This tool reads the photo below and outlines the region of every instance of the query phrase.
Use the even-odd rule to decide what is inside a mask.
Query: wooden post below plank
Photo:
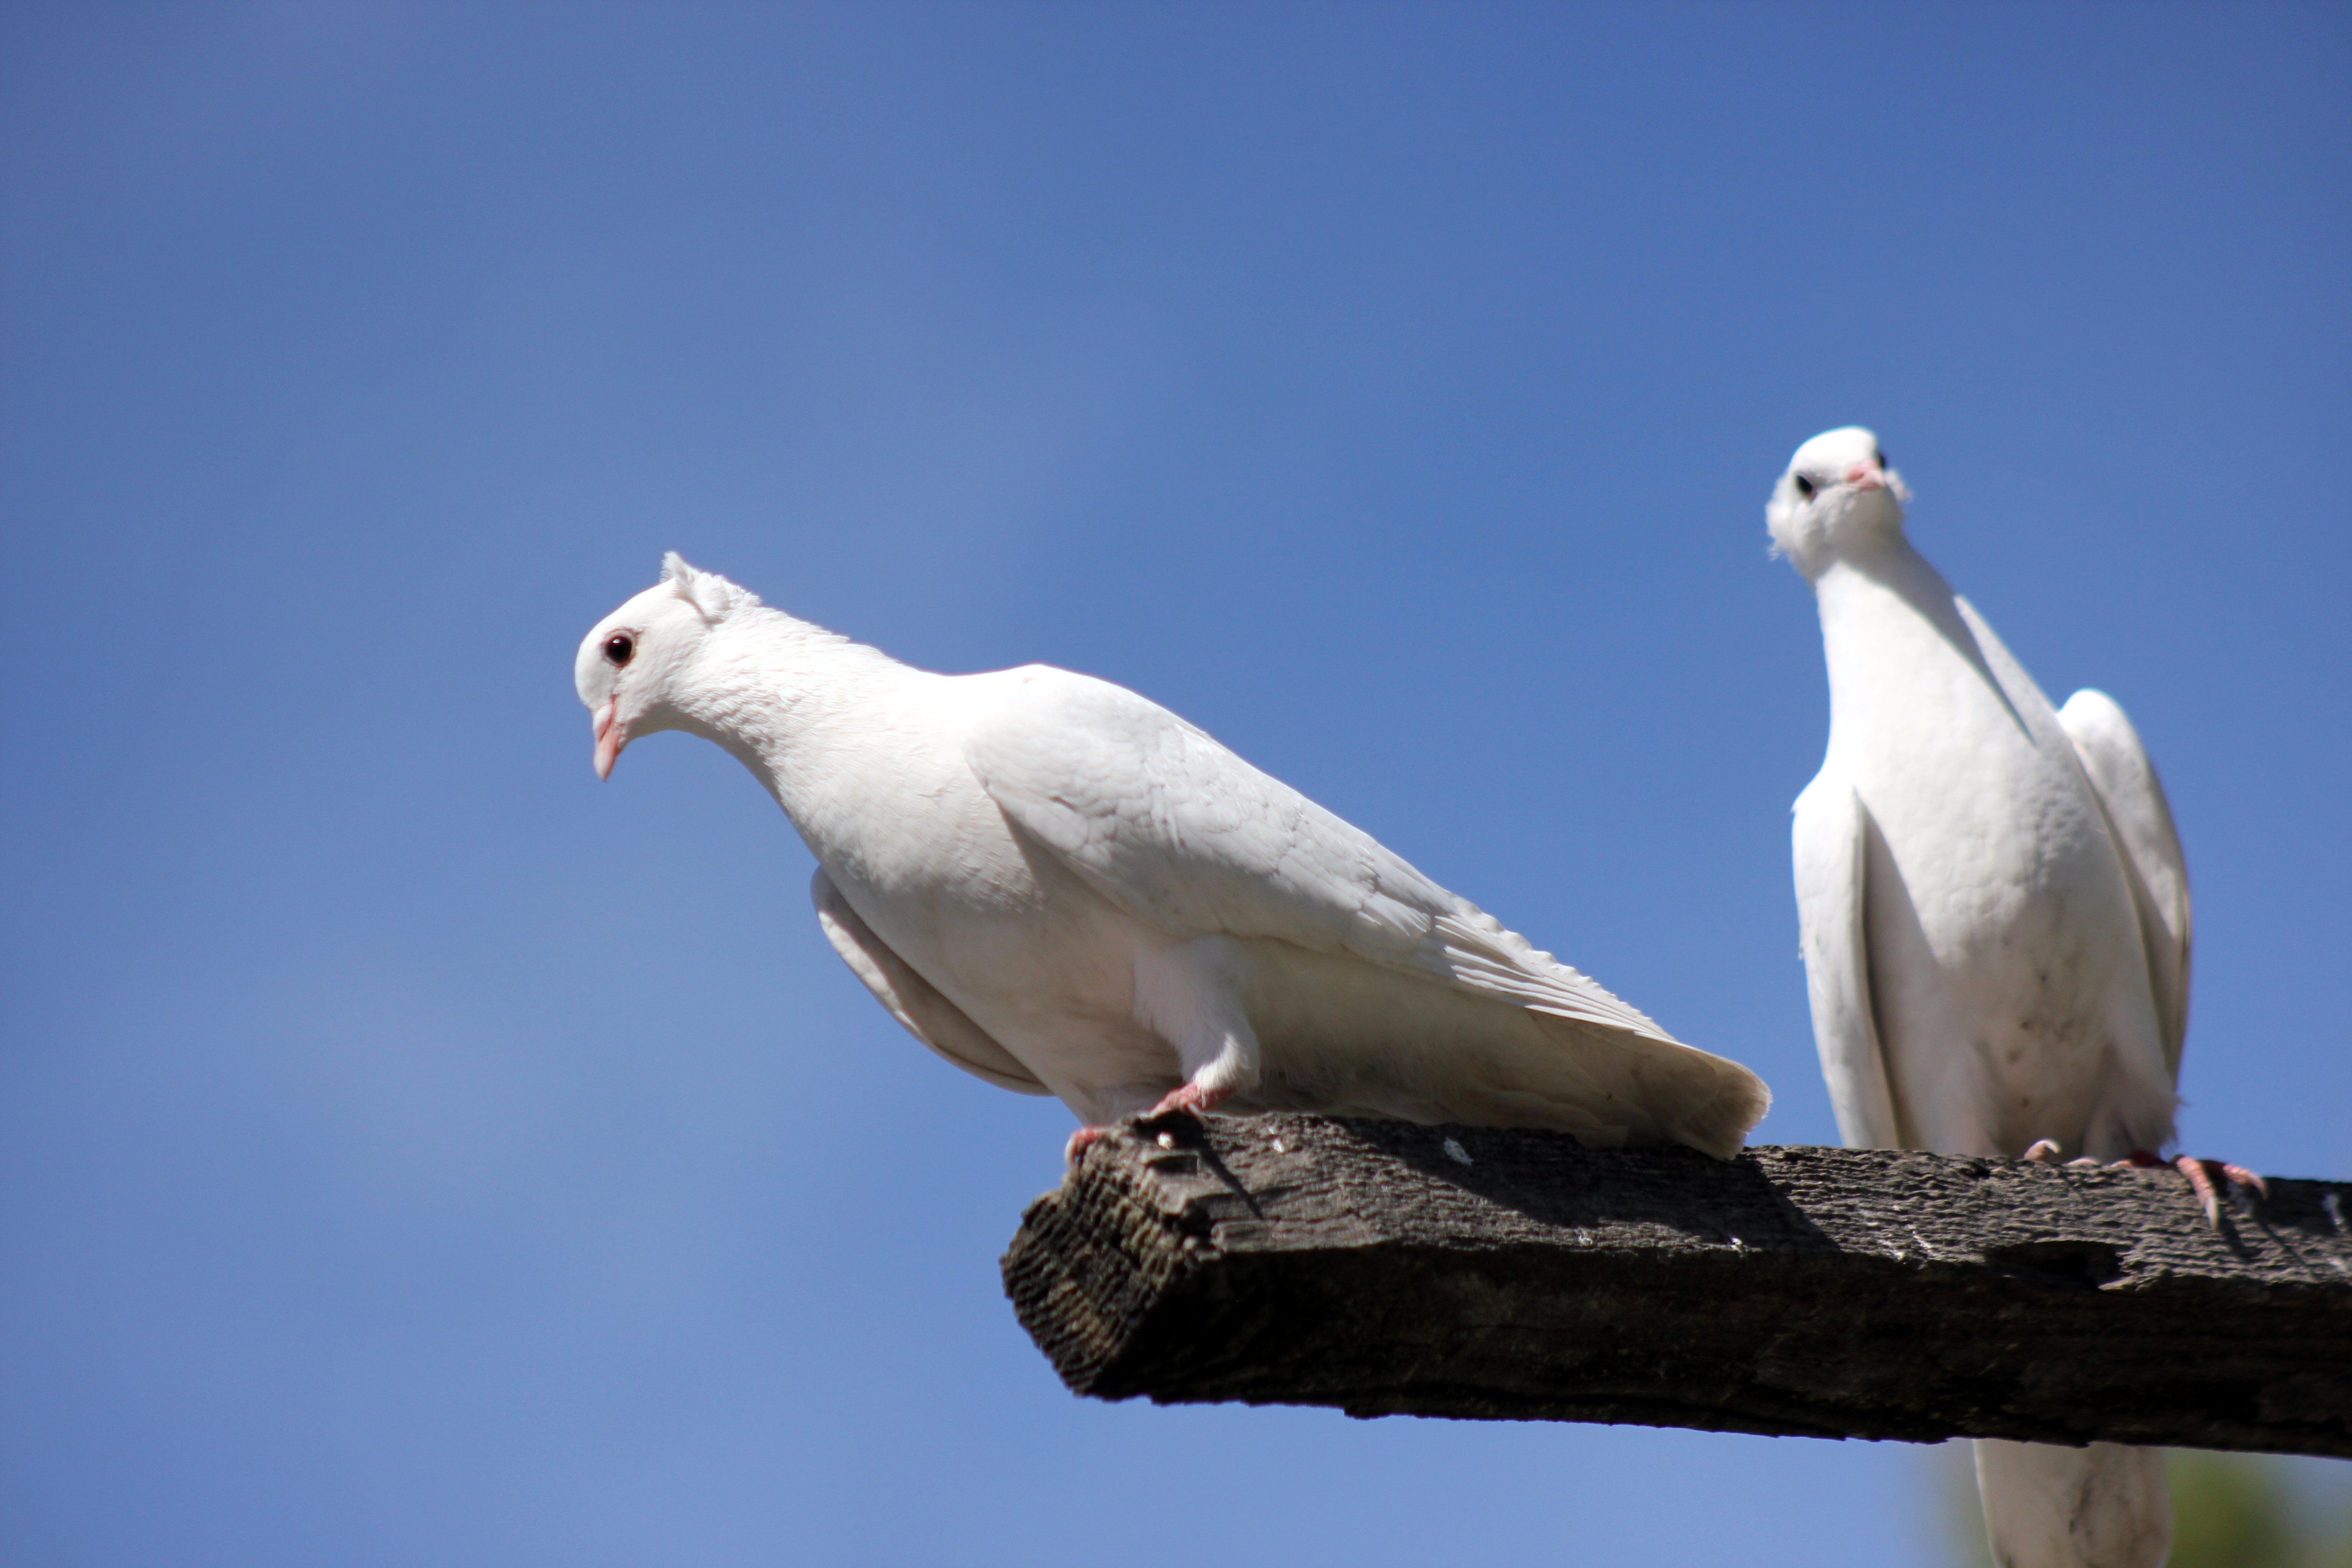
[[[1093,1147],[1060,1188],[1032,1204],[1003,1264],[1018,1318],[1073,1390],[1100,1398],[1328,1405],[1357,1415],[1616,1422],[1777,1435],[1934,1441],[1964,1435],[2075,1444],[2092,1440],[2352,1457],[2352,1185],[2273,1179],[2268,1201],[2240,1201],[2211,1228],[2178,1173],[1809,1147],[1758,1147],[1727,1163],[1681,1149],[1598,1151],[1549,1132],[1270,1116],[1129,1122]]]

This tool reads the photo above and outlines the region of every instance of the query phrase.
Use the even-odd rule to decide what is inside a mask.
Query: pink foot
[[[1199,1118],[1231,1098],[1232,1089],[1206,1089],[1189,1082],[1163,1097],[1140,1120],[1150,1121],[1179,1112]],[[1113,1127],[1086,1126],[1073,1133],[1066,1145],[1066,1163],[1075,1168],[1089,1147],[1113,1134]]]
[[[2219,1192],[2210,1168],[2218,1165],[2224,1176],[2233,1184],[2252,1188],[2265,1198],[2269,1197],[2266,1180],[2259,1173],[2236,1164],[2181,1155],[2168,1162],[2146,1150],[2135,1150],[2116,1163],[2148,1168],[2168,1165],[2183,1173],[2196,1194],[2210,1226],[2219,1228]]]
[[[1233,1091],[1229,1089],[1203,1089],[1196,1083],[1187,1083],[1165,1096],[1146,1115],[1146,1121],[1181,1111],[1198,1117],[1212,1110],[1230,1098]]]
[[[2266,1179],[2263,1175],[2249,1169],[2233,1163],[2222,1163],[2221,1169],[2228,1178],[2237,1184],[2254,1187],[2266,1200],[2269,1196]]]
[[[2219,1228],[2219,1200],[2216,1187],[2202,1161],[2183,1154],[2172,1163],[2185,1176],[2197,1194],[2209,1225]]]

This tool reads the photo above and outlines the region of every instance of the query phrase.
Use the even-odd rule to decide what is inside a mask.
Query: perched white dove
[[[1366,835],[1246,763],[1174,715],[1123,688],[1045,665],[953,677],[921,671],[784,614],[671,553],[660,581],[591,630],[576,658],[576,689],[593,713],[600,776],[631,741],[663,729],[701,733],[738,756],[778,801],[820,864],[811,886],[820,924],[838,953],[888,1012],[938,1055],[1004,1089],[1057,1095],[1083,1121],[1072,1152],[1111,1121],[1144,1110],[1287,1110],[1563,1130],[1593,1145],[1680,1142],[1728,1158],[1769,1103],[1766,1086],[1744,1067],[1679,1043],[1648,1017],[1432,881]]]
[[[1799,447],[1766,510],[1772,541],[1815,589],[1825,646],[1832,709],[1826,760],[1794,807],[1795,879],[1817,1044],[1841,1130],[1849,1146],[1917,1148],[1975,1156],[2074,1155],[2145,1163],[2172,1138],[2189,993],[2190,915],[2185,864],[2165,796],[2133,726],[2111,698],[2086,689],[2056,710],[1982,618],[1907,542],[1903,525],[1907,492],[1869,430],[1851,426],[1822,434]],[[2099,1443],[2081,1448],[1985,1441],[1976,1444],[1980,1492],[1996,1557],[2004,1568],[2155,1568],[2168,1550],[2171,1520],[2160,1451]],[[2179,1161],[2212,1213],[2210,1179],[2198,1162]]]

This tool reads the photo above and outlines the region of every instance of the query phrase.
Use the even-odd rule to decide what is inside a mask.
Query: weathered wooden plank
[[[1074,1390],[1105,1399],[1325,1405],[1355,1414],[1622,1422],[1781,1435],[1925,1440],[1975,1435],[2055,1442],[2113,1441],[2352,1457],[2352,1186],[2274,1179],[2268,1202],[2230,1209],[2210,1228],[2178,1173],[1803,1147],[1759,1147],[1727,1163],[1685,1150],[1592,1151],[1554,1133],[1273,1116],[1129,1124],[1096,1146],[1060,1188],[1032,1204],[1003,1264],[1019,1319]]]

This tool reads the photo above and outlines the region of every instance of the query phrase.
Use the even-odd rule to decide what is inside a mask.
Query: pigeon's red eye
[[[1800,475],[1794,478],[1794,487],[1802,499],[1811,500],[1815,493],[1817,488],[1814,482],[1805,476]]]
[[[605,641],[602,649],[604,658],[616,668],[625,666],[633,657],[635,650],[634,638],[627,633],[615,633]]]

